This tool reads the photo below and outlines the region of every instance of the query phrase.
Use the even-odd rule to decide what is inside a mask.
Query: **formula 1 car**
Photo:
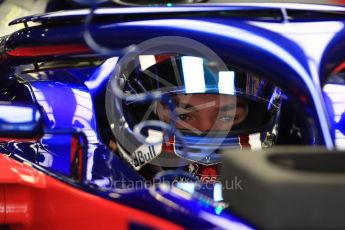
[[[23,24],[23,29],[0,39],[0,119],[0,227],[6,229],[69,229],[74,228],[95,229],[251,229],[256,228],[269,229],[342,228],[344,177],[344,159],[341,149],[344,145],[344,84],[345,8],[338,6],[295,4],[220,4],[170,5],[163,7],[99,8],[88,10],[60,11],[16,19],[9,24]],[[202,183],[181,169],[161,171],[149,179],[141,174],[142,168],[157,155],[156,143],[148,141],[150,133],[158,123],[153,123],[138,131],[140,124],[131,126],[127,114],[133,114],[132,121],[146,112],[141,107],[149,100],[164,99],[170,110],[171,100],[165,97],[171,90],[139,91],[149,83],[141,72],[129,82],[132,71],[127,74],[124,64],[131,66],[139,58],[142,71],[144,63],[149,71],[155,71],[149,63],[153,56],[158,70],[168,61],[192,65],[207,57],[207,66],[211,72],[218,68],[218,93],[231,87],[231,82],[221,80],[224,76],[245,76],[258,86],[246,100],[249,111],[256,111],[253,116],[258,118],[259,110],[254,110],[250,101],[256,95],[260,100],[267,97],[265,107],[270,113],[270,133],[265,125],[265,141],[261,143],[250,134],[244,142],[242,133],[237,129],[238,140],[235,148],[228,145],[228,133],[217,145],[217,154],[196,160],[197,154],[189,153],[191,146],[200,154],[210,143],[203,144],[202,151],[195,144],[194,139],[178,132],[175,126],[159,127],[169,134],[175,132],[174,151],[179,157],[209,166],[222,159],[221,183],[209,183],[212,177],[203,177]],[[147,154],[140,155],[138,149],[144,151],[142,146],[134,145],[136,156],[117,153],[131,137],[138,141],[142,136],[146,138],[143,143],[150,143]],[[266,85],[265,80],[275,94],[258,94]],[[224,71],[216,63],[231,63],[230,71]],[[279,99],[279,109],[271,110],[267,106],[275,104]],[[262,148],[273,145],[278,146],[294,146],[294,148]],[[259,146],[257,151],[239,150],[248,147]],[[243,185],[238,181],[230,187],[224,186],[241,178]],[[187,94],[187,78],[185,78],[183,94]],[[249,78],[251,72],[264,78]],[[189,180],[175,180],[181,175]],[[215,144],[214,136],[207,136]],[[191,85],[198,85],[194,78]],[[132,106],[134,100],[141,101]]]

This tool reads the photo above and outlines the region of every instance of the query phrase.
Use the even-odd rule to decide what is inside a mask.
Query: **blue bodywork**
[[[106,147],[107,143],[102,143],[99,133],[100,129],[95,112],[103,105],[97,105],[100,95],[117,62],[117,56],[121,56],[127,47],[159,36],[180,36],[195,40],[209,47],[223,59],[266,76],[271,81],[280,86],[299,108],[303,108],[300,115],[305,117],[306,124],[307,144],[325,146],[331,150],[334,146],[334,128],[321,91],[322,84],[335,66],[344,60],[344,52],[337,51],[344,46],[345,26],[345,17],[341,18],[345,8],[328,6],[313,6],[315,15],[329,14],[329,18],[320,22],[319,18],[289,18],[282,12],[303,10],[306,6],[285,5],[283,8],[276,5],[230,5],[183,7],[100,9],[95,12],[94,22],[86,26],[81,22],[90,11],[84,10],[38,15],[15,20],[11,24],[24,23],[27,27],[9,36],[2,42],[0,64],[5,69],[1,75],[1,81],[12,79],[17,66],[68,58],[98,57],[107,60],[100,65],[86,68],[71,68],[66,71],[55,70],[50,76],[48,69],[44,80],[22,75],[23,79],[14,81],[9,87],[15,89],[19,85],[27,90],[14,92],[19,95],[23,93],[23,102],[41,105],[44,111],[46,129],[55,131],[74,129],[84,133],[88,141],[88,152],[84,183],[79,183],[68,179],[69,169],[69,136],[65,134],[47,134],[37,143],[8,143],[1,147],[19,159],[37,164],[38,168],[79,188],[117,202],[149,212],[172,221],[188,228],[251,228],[249,224],[226,211],[222,212],[223,207],[204,196],[196,194],[191,196],[181,192],[176,188],[168,188],[161,184],[150,188],[131,189],[116,186],[119,180],[121,186],[138,181],[145,182],[142,177]],[[86,44],[83,34],[87,28],[94,40],[103,47],[107,47],[106,52],[98,52],[92,49],[86,54],[39,55],[35,57],[21,56],[12,56],[10,51],[26,47],[34,47],[67,44]],[[306,28],[327,34],[329,38],[313,47],[320,52],[311,52],[308,46],[304,45],[313,33],[309,32],[301,33]],[[278,17],[253,17],[242,12],[263,12],[269,12]],[[42,23],[37,26],[27,26],[31,22]],[[191,47],[189,51],[199,53]],[[325,28],[326,22],[329,27]]]

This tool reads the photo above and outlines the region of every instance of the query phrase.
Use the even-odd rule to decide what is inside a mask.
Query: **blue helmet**
[[[109,82],[107,92],[107,114],[109,122],[117,143],[120,156],[137,170],[149,167],[155,171],[180,167],[197,168],[213,167],[221,162],[221,150],[230,148],[237,149],[246,148],[259,149],[268,147],[274,144],[278,124],[281,101],[281,90],[273,84],[262,77],[230,63],[223,63],[201,57],[172,54],[162,55],[139,55],[135,58],[119,64],[113,77]]]

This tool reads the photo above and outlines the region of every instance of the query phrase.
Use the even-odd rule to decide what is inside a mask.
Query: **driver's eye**
[[[232,122],[234,120],[234,116],[226,115],[224,116],[222,116],[218,117],[218,120],[225,123],[226,122]]]
[[[177,115],[180,120],[185,121],[191,120],[192,118],[190,115],[186,114],[179,114]]]

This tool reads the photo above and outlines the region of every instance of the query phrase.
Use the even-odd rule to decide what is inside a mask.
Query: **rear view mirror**
[[[85,177],[85,171],[87,151],[87,139],[83,133],[77,133],[72,135],[71,146],[70,168],[70,177],[75,180],[79,182],[82,182]]]
[[[33,105],[13,104],[6,102],[0,102],[0,142],[5,143],[4,147],[8,154],[14,154],[17,158],[24,159],[43,167],[47,170],[64,175],[78,182],[82,182],[84,178],[84,172],[85,166],[84,162],[87,155],[87,139],[82,132],[72,129],[62,130],[56,129],[50,129],[44,130],[44,122],[42,112],[40,107]]]
[[[85,178],[86,161],[88,149],[88,144],[87,139],[84,133],[76,130],[46,130],[45,134],[42,138],[37,146],[36,152],[38,152],[37,157],[35,161],[38,165],[43,166],[47,170],[58,173],[74,180],[78,182],[82,182]],[[28,145],[23,143],[22,146]]]
[[[19,140],[16,138],[9,139],[12,140],[2,144],[3,152],[4,152],[20,161],[26,161],[32,163],[43,170],[55,174],[69,178],[77,182],[83,182],[85,178],[86,164],[88,149],[88,144],[87,139],[84,133],[80,131],[72,129],[65,130],[46,130],[44,135],[39,140],[23,139]]]
[[[42,113],[39,107],[34,105],[23,105],[11,104],[7,102],[0,102],[0,140],[5,141],[9,139],[39,139],[43,135],[43,131],[44,125],[43,120]]]

